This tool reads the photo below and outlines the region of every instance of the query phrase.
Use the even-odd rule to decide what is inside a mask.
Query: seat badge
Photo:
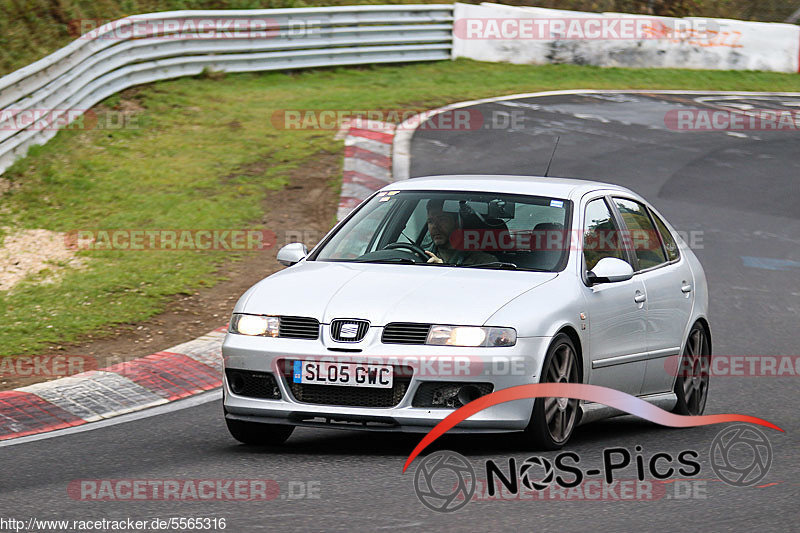
[[[353,339],[357,336],[358,328],[358,324],[350,323],[346,323],[341,326],[340,335],[341,338]]]

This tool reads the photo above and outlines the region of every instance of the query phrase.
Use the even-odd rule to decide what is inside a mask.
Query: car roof
[[[392,183],[381,190],[439,190],[489,192],[532,195],[557,198],[578,199],[585,194],[597,190],[613,190],[639,196],[628,189],[620,186],[602,182],[578,179],[530,176],[512,175],[437,175],[433,176],[417,177]]]

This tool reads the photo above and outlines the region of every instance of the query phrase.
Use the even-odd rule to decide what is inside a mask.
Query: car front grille
[[[339,342],[359,342],[364,338],[370,327],[370,323],[364,320],[334,319],[330,325],[330,332],[332,340]]]
[[[248,371],[232,369],[226,369],[226,375],[229,387],[234,394],[246,397],[265,399],[281,399],[281,394],[275,376],[271,373]]]
[[[319,331],[320,323],[315,319],[306,317],[286,316],[280,316],[279,337],[302,339],[319,339]]]
[[[285,360],[284,371],[284,377],[293,397],[297,402],[309,404],[360,407],[386,408],[398,405],[402,400],[408,389],[413,371],[411,367],[407,366],[393,365],[393,384],[392,388],[358,387],[293,383],[292,373],[294,360]]]
[[[397,344],[418,345],[425,344],[431,325],[432,324],[412,323],[391,323],[385,326],[382,336],[382,342],[388,344]]]

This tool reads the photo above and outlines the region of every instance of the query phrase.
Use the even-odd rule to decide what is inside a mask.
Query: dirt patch
[[[42,276],[40,283],[51,283],[56,282],[65,268],[81,268],[86,265],[84,260],[75,256],[73,251],[67,246],[65,234],[42,229],[24,230],[12,230],[8,228],[3,229],[7,233],[0,246],[0,290],[9,290],[28,276]]]
[[[240,296],[254,283],[283,268],[275,259],[277,251],[286,241],[303,240],[309,247],[317,242],[330,228],[334,221],[339,199],[337,189],[341,176],[341,154],[320,153],[290,173],[287,186],[281,190],[268,192],[265,202],[262,223],[277,234],[278,245],[272,248],[253,253],[240,261],[227,263],[217,273],[227,278],[213,287],[200,290],[189,296],[177,296],[170,301],[164,312],[142,323],[119,326],[110,331],[90,334],[85,342],[53,346],[41,355],[77,355],[94,357],[100,368],[119,362],[145,356],[190,340],[226,324],[234,305]],[[0,391],[49,380],[40,377],[0,377]]]
[[[146,110],[142,103],[141,95],[142,91],[142,87],[134,87],[123,91],[118,94],[118,99],[112,103],[105,101],[93,107],[86,115],[95,121],[102,122],[102,127],[109,127],[118,128],[122,126],[135,129],[139,128],[139,121]]]
[[[116,111],[119,111],[126,115],[133,115],[145,111],[138,97],[139,93],[138,89],[122,92],[119,102],[112,108]]]
[[[0,176],[0,198],[8,191],[12,189],[13,185],[11,181],[4,179]]]
[[[234,172],[222,177],[222,183],[227,184],[236,178],[250,176],[261,176],[267,171],[271,163],[271,158],[273,154],[269,153],[270,154],[265,154],[257,160],[237,168]],[[291,183],[286,187],[292,187]]]

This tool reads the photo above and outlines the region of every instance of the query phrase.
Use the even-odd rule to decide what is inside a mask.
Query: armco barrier
[[[750,22],[724,19],[675,19],[615,13],[590,13],[484,3],[480,5],[456,4],[453,56],[485,61],[524,64],[566,63],[613,67],[673,68],[798,72],[800,56],[800,26],[789,24]],[[567,24],[583,19],[582,28],[597,28],[596,22],[639,21],[645,27],[642,39],[608,38],[608,32],[595,38],[589,37],[574,39],[565,38],[567,34],[554,31],[545,36],[538,35],[534,38],[519,37],[511,39],[502,38],[513,34],[513,29],[522,27],[518,21],[525,18],[531,27],[533,20],[549,20],[548,30],[555,28],[551,21],[559,20]],[[468,31],[467,21],[474,22],[473,30],[480,27],[489,31]],[[587,26],[586,19],[596,20],[595,26]],[[504,33],[502,23],[510,18],[508,25]],[[677,28],[675,32],[663,32],[667,28]],[[707,31],[696,31],[701,26]]]
[[[47,122],[59,121],[70,122],[76,118],[69,110],[88,109],[109,96],[134,85],[200,73],[207,69],[225,72],[262,71],[327,66],[441,60],[451,58],[453,5],[359,6],[264,10],[180,11],[138,15],[110,23],[87,34],[49,56],[0,79],[0,174],[18,158],[24,156],[32,145],[45,144],[59,129],[33,122],[27,127],[27,118],[45,110]]]
[[[606,66],[754,70],[797,72],[800,67],[800,27],[794,25],[713,19],[717,33],[713,39],[698,40],[691,34],[649,39],[524,39],[470,39],[458,31],[465,21],[479,19],[643,19],[640,15],[585,13],[484,3],[480,5],[454,4],[364,6],[261,10],[181,11],[138,15],[103,25],[43,59],[0,78],[0,175],[32,146],[46,143],[62,127],[102,100],[126,88],[143,83],[202,73],[205,69],[227,72],[278,70],[326,66],[443,60],[453,57],[524,64],[569,63]],[[660,19],[667,22],[691,23],[694,19]],[[41,127],[42,122],[57,122],[60,127]]]

